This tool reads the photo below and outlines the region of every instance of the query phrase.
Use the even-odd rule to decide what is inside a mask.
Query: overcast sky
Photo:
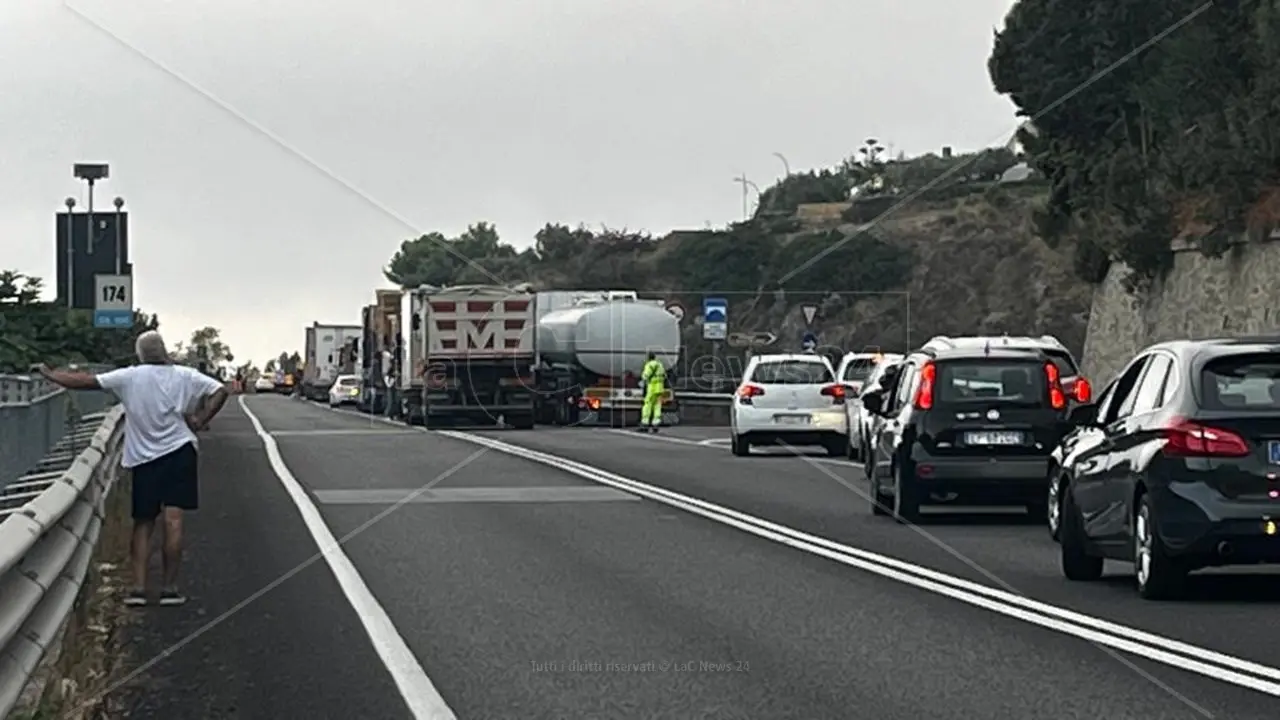
[[[782,174],[781,152],[794,170],[835,165],[869,135],[911,155],[950,145],[966,150],[1003,142],[1014,129],[1013,106],[992,91],[985,66],[993,34],[1013,0],[450,0],[3,0],[0,4],[0,214],[0,266],[54,279],[53,215],[68,194],[83,199],[83,186],[70,177],[73,162],[110,162],[112,179],[100,186],[98,208],[120,194],[128,204],[138,304],[161,315],[162,330],[173,343],[203,324],[219,327],[239,358],[262,361],[284,349],[301,349],[304,326],[314,321],[355,324],[382,279],[380,271],[401,241],[432,229],[453,235],[479,219],[495,223],[504,239],[523,247],[546,221],[621,226],[655,232],[723,224],[741,217],[740,172],[764,187]]]

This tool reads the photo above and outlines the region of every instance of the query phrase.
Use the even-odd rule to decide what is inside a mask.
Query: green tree
[[[850,173],[846,170],[819,170],[802,173],[794,173],[782,179],[762,192],[755,213],[756,217],[778,214],[788,214],[794,212],[800,204],[839,202],[848,201],[853,183]]]
[[[1280,116],[1277,50],[1280,31],[1275,3],[1218,2],[1208,6],[1194,0],[1088,0],[1071,4],[1053,0],[1020,0],[1007,15],[1005,28],[997,34],[988,67],[996,90],[1009,96],[1023,116],[1033,119],[1035,131],[1019,134],[1032,164],[1043,172],[1051,186],[1047,205],[1038,215],[1037,224],[1048,239],[1070,234],[1095,247],[1085,253],[1124,261],[1140,278],[1152,278],[1169,265],[1169,242],[1189,219],[1213,228],[1208,237],[1244,231],[1247,213],[1264,189],[1280,182],[1280,140],[1273,131]]]
[[[41,301],[42,280],[13,270],[0,271],[0,372],[24,372],[36,363],[48,363],[53,365],[84,364],[126,365],[134,361],[134,339],[143,331],[158,328],[158,318],[143,312],[135,312],[133,330],[93,328],[92,313],[80,310],[68,310],[60,305]]]
[[[528,266],[535,256],[532,252],[521,254],[512,246],[501,241],[495,226],[485,222],[480,222],[469,227],[467,231],[455,238],[447,238],[438,232],[427,233],[414,240],[404,241],[383,272],[388,280],[402,287],[417,287],[423,284],[441,286],[456,284],[465,284],[524,281]]]

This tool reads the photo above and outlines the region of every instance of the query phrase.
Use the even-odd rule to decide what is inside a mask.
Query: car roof
[[[848,352],[842,358],[842,362],[852,360],[878,358],[886,360],[902,359],[904,356],[898,353],[862,352]]]
[[[1023,336],[997,335],[999,336],[961,336],[957,337],[941,336],[935,336],[925,343],[923,347],[940,349],[949,347],[951,348],[997,346],[1003,346],[1019,348],[1026,348],[1049,349],[1069,352],[1063,343],[1055,337],[1050,335],[1045,335],[1037,337]]]
[[[1215,358],[1236,355],[1260,353],[1280,353],[1280,336],[1241,336],[1239,337],[1222,337],[1203,339],[1191,339],[1173,340],[1154,344],[1143,349],[1136,356],[1159,350],[1169,352],[1189,360],[1207,360]]]
[[[777,354],[766,354],[753,356],[753,359],[761,363],[770,362],[775,362],[798,361],[829,364],[828,360],[824,356],[811,353],[781,353]]]
[[[1028,360],[1043,360],[1044,356],[1041,350],[1028,348],[978,346],[972,347],[937,349],[923,349],[921,352],[937,360],[970,359],[1005,359]]]

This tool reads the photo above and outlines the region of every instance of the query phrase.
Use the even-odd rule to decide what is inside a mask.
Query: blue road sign
[[[817,335],[811,331],[806,331],[802,337],[801,345],[802,349],[807,350],[815,349],[818,343]]]
[[[704,297],[703,308],[703,338],[710,340],[724,340],[728,334],[727,309],[727,300],[723,298]]]
[[[94,326],[97,328],[131,328],[133,325],[133,310],[94,310]]]

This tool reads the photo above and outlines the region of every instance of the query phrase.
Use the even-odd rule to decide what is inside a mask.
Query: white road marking
[[[413,504],[458,503],[525,503],[558,504],[564,503],[637,502],[642,499],[633,494],[593,484],[582,486],[535,487],[493,487],[439,488],[421,492],[414,489],[313,490],[316,499],[323,504],[379,504],[388,505],[404,502],[406,497],[413,496],[408,502]]]
[[[297,508],[306,526],[373,644],[375,650],[389,672],[414,718],[418,720],[456,720],[456,716],[443,699],[412,652],[345,553],[305,491],[284,462],[274,438],[268,433],[240,395],[238,399],[239,406],[246,414],[263,444],[271,467]]]
[[[1045,603],[888,556],[841,544],[699,499],[650,485],[580,462],[466,432],[443,430],[419,431],[454,438],[543,464],[728,526],[771,541],[1006,616],[1182,670],[1280,698],[1280,668],[1268,666]],[[657,440],[707,448],[696,440],[611,430],[647,440]],[[857,463],[812,457],[816,461],[853,465]],[[377,420],[400,425],[382,417]]]
[[[270,431],[270,435],[274,437],[315,436],[338,436],[367,435],[394,436],[412,434],[412,430],[354,429],[312,429],[314,430]]]
[[[458,439],[563,470],[571,474],[644,497],[781,544],[1019,620],[1203,676],[1280,697],[1280,669],[1245,660],[1066,609],[865,550],[841,544],[698,499],[647,484],[579,462],[465,432],[438,430],[433,434]]]
[[[606,429],[607,432],[617,433],[643,440],[654,441],[660,441],[696,447],[723,450],[729,450],[730,440],[717,438],[713,439],[697,440],[670,435],[658,434],[649,434],[619,429]],[[841,466],[862,468],[863,464],[852,461],[828,457],[806,456],[806,460]]]

